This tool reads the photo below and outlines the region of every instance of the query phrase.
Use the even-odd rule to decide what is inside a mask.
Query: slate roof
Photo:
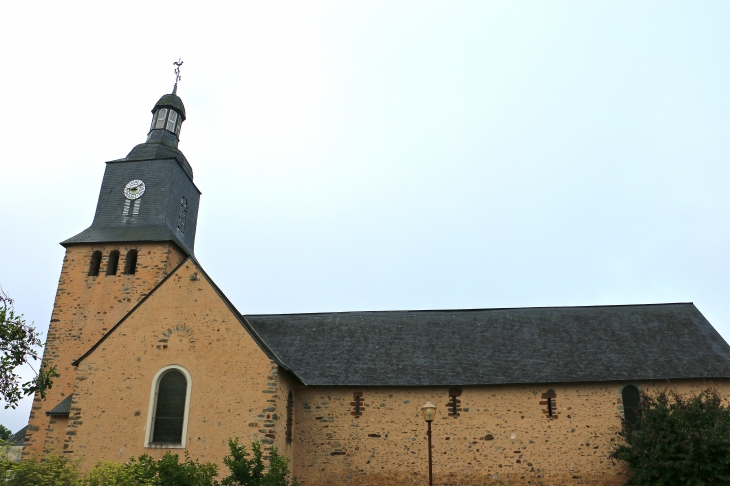
[[[646,305],[418,311],[360,312],[280,315],[249,315],[244,317],[284,364],[306,385],[388,386],[411,386],[543,383],[698,378],[730,378],[730,347],[692,303]]]
[[[193,171],[191,166],[182,152],[177,148],[161,143],[153,143],[145,142],[135,146],[124,159],[118,160],[146,160],[169,159],[176,159],[181,166],[191,179],[193,178]]]
[[[189,254],[193,251],[179,239],[179,235],[168,227],[159,225],[148,225],[144,226],[90,227],[73,237],[61,242],[62,245],[104,242],[106,243],[131,242],[172,241]]]
[[[51,416],[68,416],[70,413],[71,404],[73,396],[73,393],[69,395],[52,409],[46,412],[46,415]]]
[[[19,430],[9,437],[7,441],[7,445],[14,446],[24,446],[25,438],[28,426],[26,426]]]
[[[164,94],[158,101],[152,109],[152,114],[160,107],[164,107],[173,108],[180,112],[184,120],[186,117],[185,108],[183,103],[180,97],[175,94]]]

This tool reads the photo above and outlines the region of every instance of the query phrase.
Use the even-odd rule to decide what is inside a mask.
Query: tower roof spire
[[[172,94],[176,96],[177,84],[178,86],[178,81],[181,80],[180,69],[183,63],[183,62],[180,57],[178,61],[173,63],[176,67],[174,71],[176,76],[176,80],[174,86]]]

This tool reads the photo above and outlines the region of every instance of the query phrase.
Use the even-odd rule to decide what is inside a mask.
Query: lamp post
[[[428,439],[428,457],[429,479],[429,486],[433,486],[432,477],[432,459],[431,436],[431,423],[435,417],[436,406],[430,402],[428,402],[422,407],[422,411],[424,418],[428,425],[427,435]]]

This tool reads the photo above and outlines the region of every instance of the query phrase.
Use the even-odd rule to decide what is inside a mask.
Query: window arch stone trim
[[[177,448],[184,449],[186,444],[192,384],[192,379],[190,374],[184,367],[174,364],[161,368],[155,375],[152,382],[145,433],[145,439],[144,448],[157,448],[172,449]],[[186,389],[185,406],[182,431],[181,443],[177,444],[157,443],[152,442],[154,431],[154,418],[156,407],[158,390],[161,379],[165,373],[172,370],[178,371],[184,375],[187,381]]]

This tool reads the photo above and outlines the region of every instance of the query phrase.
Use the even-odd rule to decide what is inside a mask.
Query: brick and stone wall
[[[178,365],[187,370],[191,377],[191,388],[186,450],[194,458],[218,463],[224,473],[222,459],[228,452],[228,438],[239,437],[245,446],[258,439],[267,447],[275,445],[285,453],[285,420],[280,417],[285,411],[289,379],[261,349],[192,261],[188,260],[79,365],[72,409],[64,445],[64,453],[71,457],[83,458],[82,468],[91,467],[97,460],[122,461],[145,453],[159,459],[167,448],[145,447],[152,386],[155,374],[165,366]],[[172,453],[184,453],[182,449],[172,449]]]
[[[60,376],[56,378],[44,401],[36,394],[32,407],[23,455],[27,457],[42,454],[44,450],[60,453],[60,445],[65,434],[63,420],[46,416],[46,412],[62,401],[73,389],[76,377],[72,362],[83,354],[130,310],[176,266],[186,257],[173,243],[150,243],[77,245],[67,248],[62,267],[44,352],[44,361],[55,366]],[[135,275],[123,275],[124,257],[129,249],[138,249],[137,269]],[[121,254],[117,275],[105,275],[109,255],[112,250],[119,250]],[[91,254],[97,250],[101,251],[102,259],[99,276],[88,276]]]
[[[621,407],[616,398],[625,383],[582,383],[568,384],[462,387],[459,417],[450,416],[448,407],[450,387],[418,388],[384,388],[296,387],[294,472],[302,484],[312,486],[325,484],[394,486],[410,483],[427,483],[427,455],[426,426],[419,408],[429,400],[438,406],[436,419],[433,423],[433,454],[434,484],[445,485],[504,484],[571,484],[620,485],[625,481],[625,467],[611,460],[608,455],[619,438]],[[548,419],[543,396],[549,388],[555,391],[556,415]],[[706,384],[700,381],[683,381],[672,385],[682,392],[699,392]],[[353,416],[353,396],[360,392],[364,403],[362,415]],[[642,388],[655,391],[667,387],[667,382],[638,384]],[[730,382],[716,383],[726,397],[730,392]]]

